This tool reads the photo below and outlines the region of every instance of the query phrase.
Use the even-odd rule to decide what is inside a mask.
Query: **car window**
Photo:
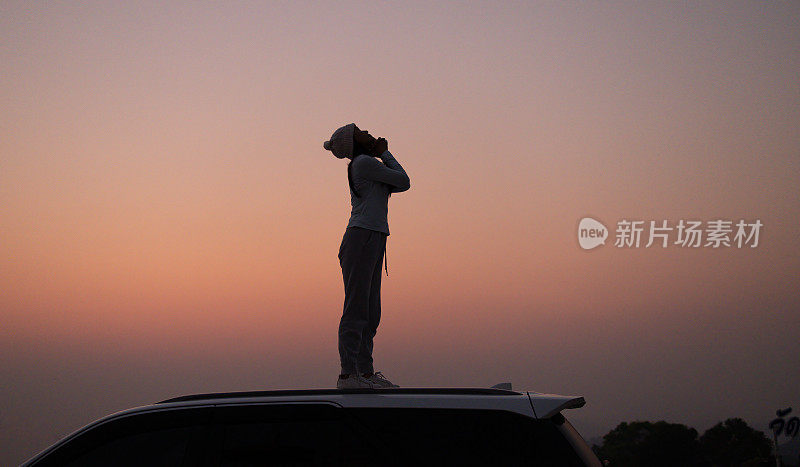
[[[180,409],[130,415],[106,422],[82,433],[48,455],[35,466],[143,466],[176,466],[193,464],[197,455],[192,448],[196,445],[204,431],[210,416],[210,408],[200,409]]]
[[[69,467],[110,466],[114,465],[135,466],[180,466],[184,462],[191,438],[197,429],[190,427],[151,431],[124,436],[99,446],[77,457],[65,465]]]
[[[377,434],[388,448],[387,454],[404,453],[408,456],[404,462],[447,465],[576,466],[584,465],[569,443],[550,420],[539,420],[506,411],[483,410],[402,408],[352,408],[347,411]]]
[[[344,466],[395,465],[376,456],[379,451],[374,442],[374,436],[365,432],[346,417],[342,409],[326,404],[266,404],[226,407],[219,407],[215,417],[215,438],[218,444],[215,465],[228,467],[233,466]]]

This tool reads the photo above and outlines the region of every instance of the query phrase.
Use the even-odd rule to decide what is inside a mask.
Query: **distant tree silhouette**
[[[698,438],[698,432],[693,428],[680,424],[668,423],[664,421],[652,422],[645,421],[623,422],[604,436],[602,446],[592,446],[595,452],[601,460],[608,460],[610,467],[648,466],[676,466],[699,467],[746,466],[750,467],[775,465],[771,443],[764,433],[751,428],[741,418],[731,418],[715,425]]]
[[[774,460],[771,443],[765,434],[752,428],[741,418],[730,418],[717,424],[705,432],[699,439],[703,456],[710,466],[765,466],[774,465]]]
[[[596,450],[601,460],[610,460],[609,465],[618,467],[639,466],[703,466],[697,430],[681,424],[668,423],[664,421],[653,423],[645,421],[636,421],[631,423],[623,422],[603,437],[603,445]]]

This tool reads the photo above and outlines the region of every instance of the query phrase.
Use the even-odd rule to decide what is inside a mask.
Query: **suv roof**
[[[292,390],[271,390],[213,393],[206,393],[187,395],[177,397],[158,402],[158,404],[196,400],[237,398],[246,397],[306,396],[352,394],[372,394],[379,393],[429,395],[435,394],[468,395],[520,395],[524,394],[515,391],[500,389],[488,388],[379,388],[375,389],[363,388],[361,389],[314,389]]]
[[[161,401],[148,407],[151,409],[163,406],[210,404],[217,405],[237,403],[302,401],[303,402],[329,402],[345,407],[423,407],[497,409],[521,413],[539,418],[549,418],[566,409],[579,408],[585,405],[584,397],[540,393],[529,391],[518,392],[510,389],[510,385],[499,385],[505,388],[388,388],[366,389],[315,389],[251,391],[195,394],[180,396]]]

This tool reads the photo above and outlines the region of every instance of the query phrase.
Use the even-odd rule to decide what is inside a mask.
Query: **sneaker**
[[[376,372],[369,376],[368,377],[366,373],[362,374],[364,378],[372,383],[374,387],[378,388],[389,387],[399,387],[398,385],[394,384],[390,381],[380,372]]]
[[[347,378],[343,378],[339,377],[337,380],[337,389],[352,389],[367,388],[372,389],[376,386],[369,380],[357,374],[350,374]]]

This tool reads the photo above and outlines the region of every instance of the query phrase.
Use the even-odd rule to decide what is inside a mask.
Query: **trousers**
[[[374,372],[372,355],[373,351],[373,341],[380,321],[381,311],[380,291],[381,285],[381,263],[385,253],[387,233],[353,226],[345,229],[338,255],[343,277],[345,295],[342,315],[338,331],[338,346],[340,357],[342,374],[369,373]]]

